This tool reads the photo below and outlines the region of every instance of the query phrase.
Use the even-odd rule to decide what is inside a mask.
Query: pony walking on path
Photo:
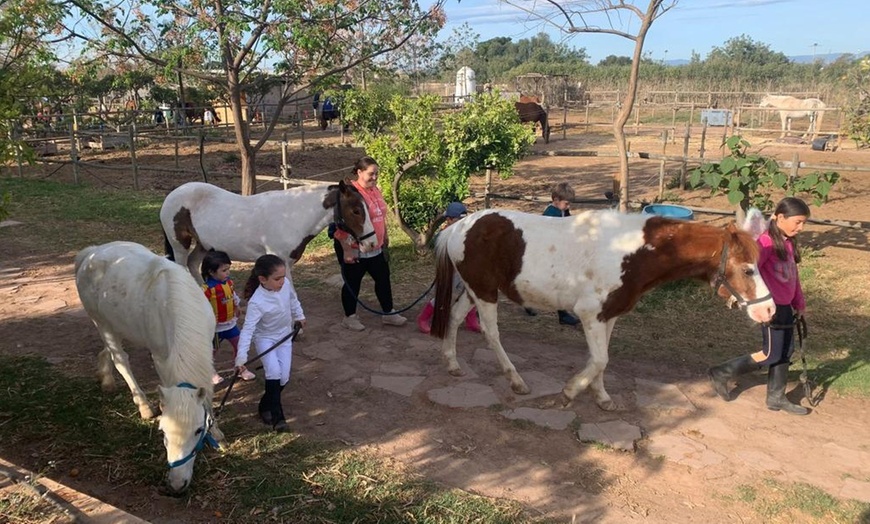
[[[253,262],[263,254],[272,254],[281,257],[289,268],[301,257],[307,244],[332,221],[356,239],[363,253],[375,248],[374,229],[361,195],[353,186],[343,181],[336,185],[327,186],[304,186],[281,191],[270,191],[250,196],[242,196],[209,184],[198,182],[185,183],[168,194],[161,208],[160,219],[165,234],[167,254],[179,264],[186,266],[197,281],[201,283],[200,265],[209,248],[225,252],[234,261]]]
[[[603,373],[608,361],[608,349],[613,326],[619,316],[630,311],[644,293],[664,283],[683,278],[694,278],[709,282],[715,292],[730,303],[745,307],[750,318],[757,322],[770,321],[775,305],[756,267],[758,252],[753,236],[731,224],[725,228],[641,214],[622,214],[612,211],[590,211],[566,218],[555,218],[505,210],[476,212],[443,232],[436,245],[436,276],[435,311],[431,333],[443,340],[442,349],[451,375],[463,375],[456,357],[456,331],[473,303],[477,307],[483,331],[515,393],[526,394],[530,391],[501,346],[497,322],[497,308],[499,293],[520,305],[536,309],[569,310],[582,321],[590,356],[585,368],[569,380],[562,392],[566,404],[587,387],[591,387],[602,410],[617,409],[604,387]],[[453,275],[457,271],[466,288],[458,298],[453,297]],[[752,214],[751,230],[760,232],[764,225],[755,223],[760,215]]]
[[[169,464],[168,487],[174,493],[184,492],[189,486],[196,454],[206,442],[214,444],[224,439],[212,415],[213,385],[212,341],[215,329],[214,314],[201,289],[184,269],[138,244],[127,242],[113,242],[83,249],[75,257],[75,275],[77,290],[84,308],[96,326],[105,345],[98,357],[98,372],[104,392],[115,390],[112,363],[127,383],[142,418],[149,419],[157,415],[134,377],[122,340],[149,349],[160,383],[160,403],[162,410],[159,425],[164,434],[164,443]]]
[[[808,129],[802,136],[803,137],[810,135],[811,140],[815,138],[821,128],[822,122],[824,115],[824,109],[828,106],[819,99],[815,98],[800,99],[790,96],[768,94],[763,97],[759,105],[761,107],[769,107],[779,109],[781,121],[781,133],[780,138],[784,138],[787,134],[791,132],[791,120],[797,118],[809,118],[810,122]],[[814,111],[819,109],[823,111]]]

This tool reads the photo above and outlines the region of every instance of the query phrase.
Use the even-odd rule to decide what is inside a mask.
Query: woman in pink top
[[[375,293],[383,311],[388,314],[382,316],[382,322],[387,325],[400,326],[406,323],[407,318],[394,313],[390,277],[390,269],[384,250],[390,245],[386,227],[387,205],[377,184],[379,169],[377,162],[370,157],[361,157],[353,167],[351,184],[359,191],[366,203],[367,208],[377,239],[377,248],[364,253],[354,250],[354,243],[347,233],[341,230],[334,230],[334,247],[341,269],[345,284],[342,288],[341,297],[345,317],[341,323],[345,328],[356,331],[361,331],[366,328],[360,321],[356,313],[357,301],[363,278],[367,272],[375,282]]]
[[[794,349],[794,328],[795,320],[805,315],[805,302],[800,283],[797,265],[801,259],[796,237],[811,214],[808,205],[798,198],[786,197],[778,203],[771,218],[768,230],[757,239],[759,250],[758,269],[776,304],[776,312],[771,322],[762,327],[762,349],[758,352],[736,358],[709,369],[709,374],[718,395],[727,401],[731,399],[728,389],[727,380],[768,365],[767,408],[776,411],[782,410],[792,414],[807,415],[808,409],[790,402],[784,395],[788,376],[789,359]]]

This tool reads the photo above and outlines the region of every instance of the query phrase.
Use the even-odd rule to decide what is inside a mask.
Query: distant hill
[[[831,63],[847,53],[830,53],[826,54],[808,55],[787,56],[789,60],[796,63],[808,64],[813,63],[814,59],[820,61],[825,64]],[[674,66],[679,66],[688,64],[690,61],[686,59],[672,59],[665,62],[667,65]],[[870,54],[870,51],[865,51],[854,54],[855,58],[859,58]]]

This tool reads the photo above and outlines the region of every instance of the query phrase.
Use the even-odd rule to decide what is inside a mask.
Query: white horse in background
[[[215,329],[214,314],[203,292],[185,268],[153,253],[141,245],[129,242],[114,242],[82,249],[75,258],[75,273],[77,290],[84,308],[97,327],[105,346],[98,356],[98,374],[104,391],[112,391],[116,386],[111,367],[112,363],[127,383],[142,418],[149,419],[157,415],[131,372],[128,355],[122,347],[122,340],[149,349],[160,381],[159,393],[162,412],[159,425],[164,434],[164,443],[169,464],[168,489],[175,494],[183,493],[190,484],[195,456],[205,443],[215,444],[224,439],[212,415],[213,383],[212,341]]]
[[[791,120],[797,118],[810,118],[810,124],[806,132],[802,137],[809,135],[814,139],[820,128],[824,115],[824,109],[828,106],[819,99],[815,98],[799,99],[795,97],[783,95],[771,95],[767,94],[761,100],[759,107],[771,107],[779,110],[781,121],[781,139],[791,132]],[[821,109],[823,111],[815,111]]]

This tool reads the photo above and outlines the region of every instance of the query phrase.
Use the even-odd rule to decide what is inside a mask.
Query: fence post
[[[490,209],[490,196],[492,184],[492,169],[488,168],[486,170],[485,190],[484,199],[484,203],[485,209]]]
[[[668,131],[662,131],[661,137],[662,141],[662,155],[663,157],[660,162],[659,171],[659,189],[658,198],[660,202],[663,197],[665,185],[665,173],[666,161],[664,157],[666,154],[666,150],[668,135]]]
[[[136,155],[135,136],[136,131],[135,128],[135,121],[129,129],[129,136],[130,152],[132,164],[133,176],[133,184],[134,190],[139,190],[138,167]]]
[[[300,111],[298,114],[299,121],[300,143],[300,148],[303,152],[305,149],[305,138],[304,123],[304,119],[303,112]]]
[[[636,104],[634,105],[635,119],[635,136],[639,135],[639,119],[640,107]]]
[[[585,109],[585,132],[588,133],[589,131],[589,108],[588,102]]]
[[[792,188],[795,180],[797,178],[799,170],[799,155],[796,151],[793,155],[788,184],[788,188]]]
[[[690,129],[691,123],[687,123],[684,135],[683,152],[683,157],[681,165],[680,174],[680,189],[686,190],[687,174],[687,167],[689,148],[690,133]]]
[[[281,144],[282,157],[281,172],[281,176],[284,190],[288,189],[288,180],[290,176],[291,172],[291,168],[288,162],[288,148],[287,133],[284,131]]]
[[[174,158],[175,168],[178,169],[180,168],[179,157],[179,139],[177,135],[174,138]]]
[[[73,120],[70,124],[70,155],[73,168],[74,181],[77,185],[79,182],[78,148],[77,135],[77,121],[74,113]]]
[[[690,117],[687,125],[691,125],[693,123],[695,107],[695,103],[694,100],[691,104],[690,111]]]
[[[565,100],[564,104],[563,115],[562,132],[563,136],[563,140],[567,140],[567,121],[568,111],[567,100]]]
[[[699,154],[700,158],[704,158],[705,152],[705,145],[706,135],[708,124],[707,119],[702,119],[702,127],[701,140]]]

